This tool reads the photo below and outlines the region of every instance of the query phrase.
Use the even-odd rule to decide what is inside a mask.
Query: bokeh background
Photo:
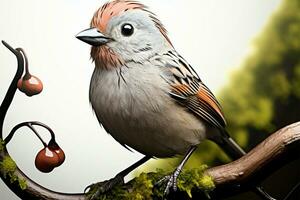
[[[214,0],[192,0],[188,1],[176,0],[171,1],[143,0],[158,16],[169,31],[169,35],[177,51],[190,62],[202,79],[212,90],[220,101],[227,119],[229,133],[248,151],[275,130],[300,119],[300,2],[296,0],[247,0],[243,1],[235,0],[220,1]],[[7,133],[17,124],[23,121],[36,120],[46,123],[56,132],[59,144],[65,151],[67,157],[64,164],[49,174],[41,174],[34,166],[35,155],[43,147],[27,128],[21,128],[8,146],[9,151],[21,169],[34,180],[44,186],[57,191],[72,192],[81,192],[89,184],[110,178],[143,156],[138,153],[128,151],[116,142],[100,127],[92,111],[88,101],[89,80],[94,67],[89,57],[90,47],[73,37],[80,31],[87,28],[94,11],[106,1],[100,0],[67,0],[63,1],[55,0],[0,0],[0,39],[8,42],[14,47],[23,47],[28,54],[31,73],[39,77],[44,82],[44,91],[40,95],[30,98],[18,92],[6,118],[4,130]],[[280,200],[300,178],[300,162],[295,161],[270,177],[263,184],[267,190]],[[195,167],[205,163],[211,166],[230,161],[225,154],[212,142],[204,142],[189,162],[187,167]],[[3,98],[16,69],[16,59],[4,46],[0,47],[0,100]],[[165,160],[152,160],[131,175],[128,179],[142,171],[150,171],[159,168],[172,169],[179,159],[167,159]],[[12,200],[19,199],[0,181],[0,200]],[[258,199],[252,193],[246,193],[230,199]],[[49,138],[45,130],[40,130],[44,138]]]

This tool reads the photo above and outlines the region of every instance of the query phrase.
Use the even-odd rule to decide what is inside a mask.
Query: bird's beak
[[[76,37],[77,38],[82,41],[87,43],[93,46],[98,46],[103,45],[107,43],[111,40],[110,38],[106,37],[96,28],[90,28],[85,30],[84,30],[77,34]]]

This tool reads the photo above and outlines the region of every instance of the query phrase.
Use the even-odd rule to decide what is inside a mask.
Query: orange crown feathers
[[[92,20],[91,25],[93,26],[97,26],[100,30],[101,32],[105,32],[108,23],[111,18],[129,10],[138,9],[146,10],[146,6],[142,4],[135,1],[127,0],[114,0],[116,1],[111,1],[106,3],[96,11]]]
[[[101,32],[105,33],[107,26],[108,23],[111,18],[129,10],[139,9],[149,13],[149,16],[155,24],[155,25],[160,31],[170,44],[172,45],[167,35],[167,31],[166,30],[160,21],[156,18],[155,14],[149,11],[146,6],[141,3],[138,2],[133,0],[115,0],[106,3],[96,11],[91,22],[91,27],[98,27]]]

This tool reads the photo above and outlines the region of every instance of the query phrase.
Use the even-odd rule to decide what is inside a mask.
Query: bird
[[[214,95],[201,79],[193,68],[175,49],[163,24],[154,13],[150,11],[148,7],[139,2],[131,0],[113,0],[107,2],[94,13],[89,28],[82,31],[75,36],[80,40],[91,45],[91,58],[95,65],[90,84],[89,97],[92,108],[99,122],[103,127],[115,140],[128,149],[133,149],[145,155],[144,157],[100,186],[95,196],[110,189],[117,184],[124,183],[124,177],[134,169],[152,158],[164,158],[184,155],[183,159],[173,173],[160,180],[166,182],[165,194],[177,189],[177,178],[184,165],[200,143],[206,139],[216,142],[233,159],[241,158],[245,153],[230,136],[226,130],[226,121],[221,106]],[[259,187],[256,188],[265,199],[273,199]]]

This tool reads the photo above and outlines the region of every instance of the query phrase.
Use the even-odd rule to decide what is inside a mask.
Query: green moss
[[[144,200],[157,199],[162,199],[164,191],[166,185],[162,184],[158,186],[154,186],[160,179],[169,173],[158,169],[156,173],[143,173],[128,183],[124,185],[117,185],[111,190],[100,195],[99,199],[103,200],[124,199]],[[212,191],[215,187],[212,178],[203,172],[207,169],[207,165],[203,165],[198,168],[185,170],[179,175],[178,180],[178,188],[179,190],[187,193],[191,198],[192,194],[192,190],[196,190],[199,189],[203,191],[207,194]],[[101,183],[93,186],[87,194],[88,197],[91,197],[97,190],[101,184]]]
[[[1,167],[4,172],[4,175],[5,177],[10,176],[14,173],[17,167],[15,162],[13,161],[11,157],[7,156],[6,155],[1,163]]]
[[[188,197],[192,197],[192,190],[195,189],[200,189],[208,195],[208,193],[214,190],[215,186],[212,178],[204,173],[207,168],[206,164],[199,167],[201,168],[196,168],[184,171],[180,175],[178,178],[178,186],[179,190],[184,191],[190,196]]]
[[[24,190],[27,188],[27,184],[25,179],[22,179],[18,178],[18,182],[21,189]]]
[[[3,151],[5,147],[5,143],[4,140],[0,139],[0,152],[2,152]]]
[[[147,199],[151,199],[152,194],[153,194],[152,190],[154,186],[153,183],[154,182],[150,179],[149,178],[147,174],[143,173],[141,175],[134,180],[132,186],[132,190],[127,192],[124,196],[124,199],[135,199],[140,200]]]
[[[203,190],[208,191],[212,191],[215,187],[212,177],[208,175],[203,175],[201,179],[199,181],[201,188],[203,188]]]
[[[159,195],[159,192],[157,191],[154,192],[153,187],[154,189],[154,183],[157,181],[161,174],[161,172],[157,172],[159,173],[143,173],[137,177],[126,184],[122,185],[118,185],[113,188],[113,189],[102,194],[100,196],[98,199],[103,200],[126,199],[145,200],[152,199],[153,194]],[[91,187],[89,192],[87,193],[87,197],[91,197],[97,190],[101,186],[102,182]],[[162,192],[161,195],[162,197]]]
[[[3,171],[4,175],[5,178],[9,178],[11,183],[18,182],[19,185],[22,190],[27,189],[26,180],[22,179],[15,175],[15,172],[17,168],[17,166],[13,159],[9,156],[5,156],[2,162],[0,162],[0,169]]]

